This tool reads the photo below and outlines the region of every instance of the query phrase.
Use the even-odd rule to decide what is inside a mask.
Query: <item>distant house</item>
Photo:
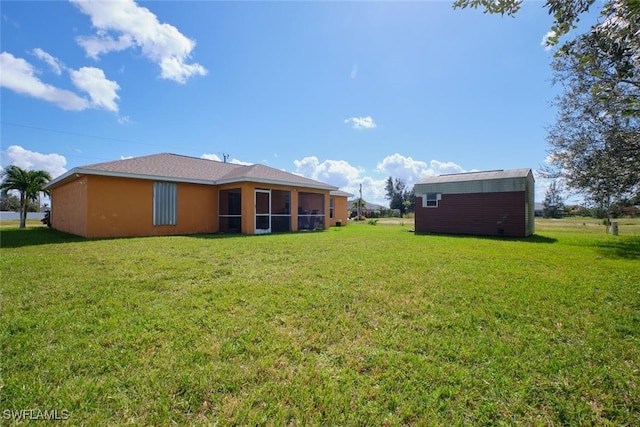
[[[544,212],[544,204],[542,203],[537,202],[533,205],[535,206],[534,211],[536,217],[542,217]]]
[[[635,217],[640,216],[640,205],[637,205],[633,206],[625,207],[621,208],[621,213],[626,216]]]
[[[367,218],[374,217],[376,213],[379,213],[383,211],[389,209],[381,205],[370,203],[365,201],[360,207],[361,211],[361,215]],[[348,202],[351,207],[351,218],[355,218],[358,214],[357,209],[357,200],[352,200]]]
[[[463,234],[497,236],[529,236],[535,232],[534,213],[534,179],[531,169],[516,169],[455,174],[426,177],[417,182],[414,187],[415,199],[415,232],[430,233]]]
[[[232,233],[255,234],[321,229],[326,229],[338,219],[346,219],[348,193],[343,194],[334,186],[262,165],[241,165],[164,153],[154,155],[78,167],[51,181],[45,188],[51,192],[51,219],[53,228],[85,237],[114,237],[214,233]]]

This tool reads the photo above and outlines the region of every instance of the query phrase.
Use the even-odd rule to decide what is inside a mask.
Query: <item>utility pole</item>
[[[362,211],[361,206],[363,201],[362,200],[362,184],[360,183],[359,191],[358,210],[358,220],[362,219],[361,218]]]

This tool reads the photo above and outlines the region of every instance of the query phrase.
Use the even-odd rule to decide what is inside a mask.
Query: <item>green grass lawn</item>
[[[606,235],[597,220],[538,221],[536,235],[524,240],[410,234],[411,224],[352,224],[323,232],[252,236],[193,236],[86,240],[37,226],[21,230],[11,226],[0,229],[0,425],[14,424],[55,410],[70,425],[601,425],[640,425],[640,222],[621,223],[619,236]],[[14,417],[13,411],[36,411]]]

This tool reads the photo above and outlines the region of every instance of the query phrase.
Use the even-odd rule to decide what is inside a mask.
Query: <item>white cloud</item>
[[[344,120],[344,123],[349,124],[355,129],[370,129],[378,127],[372,118],[372,117],[369,116],[365,117],[352,117]]]
[[[432,160],[428,163],[421,161],[396,153],[383,159],[377,166],[376,170],[388,176],[401,179],[410,187],[415,184],[418,180],[426,176],[434,176],[442,174],[457,173],[464,172],[464,169],[459,165],[453,162],[443,162],[436,160]]]
[[[318,158],[313,156],[293,161],[296,168],[295,173],[336,186],[342,190],[352,193],[355,197],[359,197],[360,184],[362,184],[362,196],[368,202],[388,206],[389,202],[385,198],[385,182],[388,176],[401,179],[411,189],[415,182],[424,177],[448,173],[465,172],[462,167],[452,162],[441,162],[437,160],[432,160],[428,163],[400,155],[396,153],[383,159],[372,172],[383,176],[379,177],[370,176],[365,169],[356,167],[343,160],[327,160],[320,162]]]
[[[549,39],[555,36],[557,34],[553,31],[548,31],[542,38],[540,45],[543,46],[546,51],[547,51],[551,50],[553,46],[549,43]]]
[[[234,158],[230,161],[230,163],[235,164],[248,166],[253,164],[253,163],[242,161],[238,159]]]
[[[197,63],[187,64],[196,42],[186,37],[170,24],[160,23],[155,15],[146,8],[138,6],[133,0],[107,1],[71,0],[82,12],[90,16],[93,25],[97,30],[95,35],[78,37],[77,41],[85,50],[90,57],[96,58],[102,54],[136,47],[141,49],[142,54],[160,66],[162,78],[184,83],[191,77],[197,75],[204,75],[208,72],[203,66]]]
[[[362,184],[362,197],[368,202],[388,206],[390,202],[385,199],[385,189],[386,179],[391,176],[402,180],[410,190],[417,181],[424,177],[456,173],[473,172],[478,170],[466,170],[455,162],[434,160],[427,162],[418,160],[396,153],[384,158],[373,171],[368,171],[362,168],[356,167],[343,160],[329,160],[321,161],[315,156],[306,157],[301,160],[294,160],[295,169],[294,173],[332,185],[359,197],[360,184]],[[554,179],[543,178],[538,172],[534,171],[536,179],[535,192],[535,202],[542,202],[550,184]],[[581,203],[580,195],[574,195],[567,191],[561,180],[555,180],[563,189],[562,193],[566,203]]]
[[[352,79],[356,79],[358,74],[358,65],[356,64],[355,63],[352,67],[350,75],[351,80]]]
[[[301,160],[295,160],[293,164],[297,167],[295,172],[309,178],[313,179],[342,188],[348,186],[354,182],[359,180],[360,175],[362,171],[343,160],[326,160],[321,163],[315,155],[310,157],[306,157]]]
[[[327,160],[320,162],[318,158],[313,156],[293,161],[296,168],[294,173],[338,187],[342,190],[351,193],[355,197],[359,197],[360,184],[362,184],[362,197],[368,202],[388,206],[388,202],[384,198],[385,193],[384,188],[384,179],[379,179],[365,175],[365,170],[354,166],[343,160]]]
[[[91,104],[96,107],[105,109],[111,111],[118,112],[118,106],[116,102],[119,97],[116,91],[121,87],[114,81],[108,80],[102,70],[94,67],[83,67],[78,70],[71,70],[70,73],[73,84],[78,88],[88,93],[91,99]]]
[[[205,153],[200,156],[200,158],[216,161],[224,161],[218,155],[214,154],[209,154]],[[228,161],[229,163],[241,165],[250,165],[254,163],[245,162],[234,158],[230,161]]]
[[[372,203],[376,203],[383,202],[384,194],[379,194],[379,183],[375,183],[373,178],[363,176],[364,170],[356,167],[343,160],[327,160],[320,162],[318,158],[313,156],[293,161],[296,168],[294,173],[338,187],[342,190],[351,193],[357,198],[359,194],[359,185],[363,183],[363,198]]]
[[[392,155],[385,157],[377,166],[376,170],[379,172],[389,176],[403,180],[407,184],[411,185],[419,179],[427,174],[428,168],[427,163],[415,160],[410,157],[406,157],[396,153]]]
[[[202,154],[200,157],[204,159],[216,161],[222,161],[220,157],[215,154]]]
[[[91,108],[102,109],[117,112],[118,108],[116,102],[119,97],[116,93],[120,86],[114,81],[107,80],[102,69],[91,67],[83,67],[78,70],[68,69],[58,60],[40,49],[35,49],[34,54],[52,66],[59,67],[60,71],[68,71],[72,82],[76,87],[89,95],[90,100],[71,91],[53,86],[42,81],[37,74],[36,70],[30,63],[23,59],[14,57],[11,53],[5,52],[0,53],[0,67],[2,71],[0,75],[0,86],[24,94],[53,103],[66,110],[79,111]]]
[[[32,65],[23,59],[14,57],[11,53],[3,52],[0,55],[0,69],[2,69],[2,73],[0,73],[0,86],[5,87],[10,90],[54,103],[66,110],[73,110],[78,111],[86,109],[90,106],[89,101],[68,90],[58,88],[43,82],[38,78]]]
[[[432,176],[444,174],[462,173],[467,171],[465,170],[459,165],[453,162],[442,162],[435,160],[431,160],[429,164],[430,166],[427,172],[427,176],[431,175]]]
[[[35,56],[48,64],[53,72],[57,75],[61,75],[63,70],[64,66],[59,60],[48,53],[39,48],[36,48],[31,51]]]
[[[362,198],[367,202],[389,207],[389,200],[385,199],[386,190],[385,189],[385,183],[386,179],[376,179],[372,177],[366,176],[362,178]],[[354,199],[360,197],[359,189],[359,185],[356,185],[345,191],[348,191],[354,195]]]
[[[7,148],[5,154],[9,164],[17,166],[24,169],[33,170],[43,170],[49,172],[52,176],[54,178],[66,172],[67,170],[65,166],[67,162],[64,156],[54,153],[44,154],[27,150],[20,146],[12,145]]]

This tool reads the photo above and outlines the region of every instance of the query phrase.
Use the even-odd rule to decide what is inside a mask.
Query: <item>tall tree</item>
[[[543,202],[543,217],[548,218],[562,218],[564,214],[564,202],[561,196],[560,190],[554,180],[550,185],[545,195],[545,198]]]
[[[581,15],[587,13],[595,2],[595,0],[547,0],[543,7],[548,9],[549,14],[553,16],[553,23],[551,29],[552,34],[548,40],[549,44],[553,45],[557,44],[560,37],[565,35],[574,28]],[[604,19],[601,23],[608,34],[614,35],[620,32],[624,36],[624,28],[607,25],[607,18],[618,17],[628,20],[640,15],[640,2],[636,0],[605,0],[601,15]],[[523,0],[456,0],[453,4],[454,9],[477,8],[484,8],[484,13],[497,14],[512,16],[519,12]]]
[[[402,216],[403,216],[410,210],[413,205],[413,192],[407,189],[406,183],[397,177],[395,180],[390,176],[385,182],[385,192],[386,190],[385,198],[390,201],[390,209],[399,209]]]
[[[600,102],[606,102],[612,99],[618,102],[610,105],[621,110],[624,115],[640,117],[640,11],[634,12],[625,1],[612,1],[603,9],[604,22],[593,27],[590,32],[580,35],[574,40],[566,43],[557,53],[555,63],[567,62],[566,56],[571,56],[576,65],[565,69],[565,73],[579,73],[585,76],[591,86],[591,90]],[[558,66],[554,64],[554,70],[558,70]],[[635,3],[640,7],[640,2]]]
[[[593,53],[588,61],[571,53],[562,52],[553,61],[554,81],[563,85],[564,93],[557,98],[558,116],[556,122],[549,130],[547,141],[550,146],[550,166],[544,171],[547,176],[563,178],[568,186],[585,194],[596,205],[610,212],[611,205],[626,197],[632,197],[640,191],[640,115],[633,113],[633,104],[630,99],[640,99],[640,86],[632,84],[618,84],[613,94],[609,93],[598,84],[601,80],[600,76],[608,71],[610,64],[607,59],[595,53],[599,50],[597,38],[589,36],[577,41],[576,47],[586,54]]]
[[[564,178],[567,186],[584,193],[593,204],[605,210],[610,220],[612,206],[623,197],[637,195],[640,189],[640,0],[605,0],[598,22],[590,30],[563,44],[556,54],[552,64],[555,82],[563,85],[565,93],[557,98],[558,116],[556,123],[550,128],[547,140],[550,146],[551,166],[545,171],[548,176]],[[568,33],[595,2],[594,0],[547,0],[545,6],[554,19],[549,44],[557,44],[560,37]],[[456,0],[453,8],[484,7],[486,12],[513,15],[519,11],[522,0]]]
[[[0,185],[0,190],[10,191],[13,190],[19,192],[20,202],[20,228],[24,228],[26,225],[28,202],[37,200],[39,193],[43,191],[44,185],[51,180],[51,176],[48,172],[40,170],[30,171],[26,170],[12,164],[2,172],[2,182]]]

